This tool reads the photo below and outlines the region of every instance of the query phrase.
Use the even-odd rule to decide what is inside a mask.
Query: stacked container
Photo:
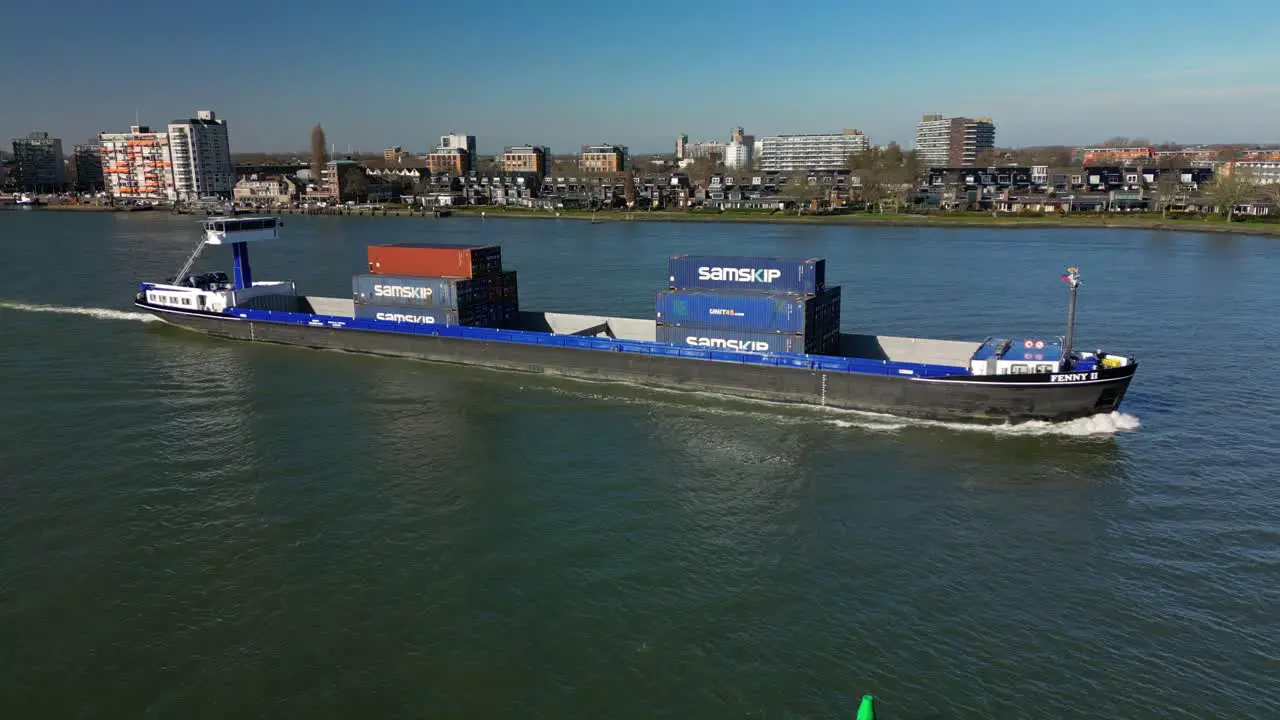
[[[825,286],[825,259],[789,259],[730,256],[672,256],[667,289],[657,294],[657,341],[684,347],[703,347],[742,352],[827,354],[834,351],[839,341],[840,313],[840,286]]]
[[[354,275],[352,281],[355,317],[422,324],[462,325],[509,328],[514,326],[518,315],[518,291],[515,271],[503,271],[500,248],[492,245],[461,245],[402,243],[391,245],[369,246],[367,250],[369,273]]]

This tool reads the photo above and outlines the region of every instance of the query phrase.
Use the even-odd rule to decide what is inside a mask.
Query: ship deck
[[[871,334],[841,333],[839,350],[834,356],[901,363],[966,368],[975,352],[982,346],[982,342],[903,337]],[[656,320],[547,312],[521,311],[515,330],[644,342],[656,342]],[[303,295],[302,311],[330,317],[354,318],[355,311],[353,299]]]

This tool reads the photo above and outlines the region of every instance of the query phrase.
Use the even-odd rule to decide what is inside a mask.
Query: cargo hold
[[[679,255],[669,259],[669,289],[755,290],[813,296],[825,288],[825,259],[817,258],[801,259],[737,256]]]
[[[474,278],[501,272],[502,268],[500,247],[495,245],[462,245],[419,243],[401,243],[388,245],[370,245],[367,249],[368,268],[370,274],[433,277]]]
[[[668,290],[657,293],[656,318],[658,323],[678,326],[797,334],[816,333],[821,335],[840,326],[840,286],[831,286],[818,295],[808,297],[750,292],[736,292],[701,290]]]

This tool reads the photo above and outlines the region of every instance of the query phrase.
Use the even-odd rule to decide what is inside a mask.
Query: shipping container
[[[503,271],[490,277],[490,297],[492,301],[497,302],[518,298],[518,289],[516,275],[516,271]]]
[[[671,257],[669,263],[669,289],[753,290],[813,296],[825,288],[825,258],[798,259],[734,256],[680,255]]]
[[[376,275],[355,275],[352,279],[353,300],[357,303],[454,308],[489,303],[491,294],[490,278],[463,279],[459,278]]]
[[[821,352],[821,337],[767,332],[739,331],[687,327],[659,324],[657,328],[657,341],[679,347],[712,349],[736,352],[765,353],[808,353],[815,354]]]
[[[486,305],[461,310],[437,307],[412,307],[384,305],[355,304],[355,317],[358,318],[418,324],[486,326],[491,326],[493,322],[492,309]]]
[[[804,296],[743,291],[735,292],[707,290],[667,290],[657,293],[656,320],[660,324],[727,330],[823,335],[840,325],[840,286],[832,286],[815,296]]]
[[[487,276],[502,271],[500,247],[495,245],[460,245],[417,243],[402,243],[387,245],[372,245],[367,248],[369,273],[383,275],[468,278]]]

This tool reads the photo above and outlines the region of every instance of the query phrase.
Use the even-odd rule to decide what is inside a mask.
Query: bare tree
[[[998,156],[994,149],[985,149],[976,155],[974,163],[974,167],[985,168],[997,166],[999,160]]]
[[[367,198],[369,189],[369,182],[363,169],[356,167],[351,167],[343,176],[344,183],[342,189],[354,199]]]
[[[1224,162],[1232,162],[1239,159],[1240,151],[1238,147],[1230,146],[1219,148],[1217,159]]]
[[[326,139],[324,131],[320,124],[316,124],[311,131],[310,141],[312,182],[319,184],[324,166],[327,162]]]
[[[1161,211],[1162,218],[1167,218],[1168,209],[1183,189],[1181,180],[1183,159],[1175,155],[1163,157],[1157,164],[1156,191],[1157,208]]]
[[[1219,210],[1225,214],[1228,222],[1234,221],[1235,207],[1243,203],[1252,200],[1257,192],[1258,186],[1256,180],[1250,173],[1238,169],[1234,169],[1226,173],[1216,176],[1208,189],[1208,196],[1212,198]]]
[[[878,148],[871,148],[867,150],[849,155],[846,162],[851,174],[850,183],[856,183],[856,192],[858,197],[864,204],[868,212],[872,210],[872,205],[880,200],[884,193],[884,175],[882,171],[881,152]],[[855,190],[851,186],[851,193]]]
[[[794,170],[791,174],[784,191],[786,195],[795,199],[797,207],[797,216],[816,199],[820,198],[824,193],[824,186],[819,182],[809,183],[810,173],[805,170]]]

